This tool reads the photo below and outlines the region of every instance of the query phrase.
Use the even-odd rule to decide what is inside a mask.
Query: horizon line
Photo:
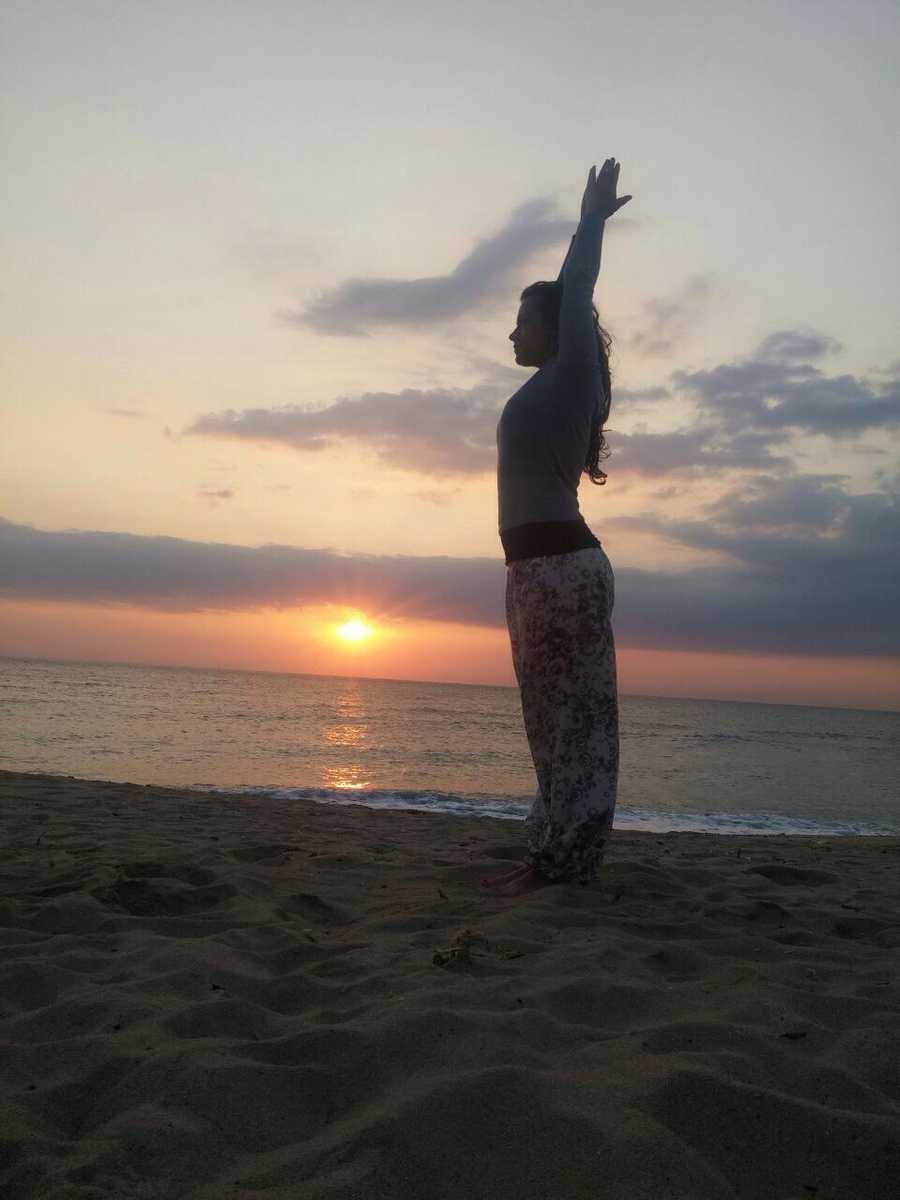
[[[454,681],[377,677],[361,675],[338,675],[293,671],[279,671],[261,668],[200,666],[189,664],[171,664],[102,659],[48,658],[44,656],[0,654],[0,661],[33,662],[66,665],[121,666],[144,669],[223,673],[256,674],[301,678],[328,679],[454,687],[491,688],[518,691],[517,684],[469,683]],[[900,715],[900,709],[887,709],[875,707],[860,708],[835,705],[821,705],[788,703],[764,700],[749,700],[704,696],[672,696],[625,692],[619,692],[621,696],[638,699],[659,700],[666,702],[699,702],[813,709],[826,711],[867,712]]]

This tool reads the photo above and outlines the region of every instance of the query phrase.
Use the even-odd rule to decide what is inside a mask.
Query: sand
[[[555,886],[510,899],[484,890],[478,881],[522,860],[522,823],[205,793],[0,772],[0,1192],[5,1200],[76,1198],[379,1200],[528,1200],[742,1198],[765,1200],[888,1200],[900,1181],[900,838],[749,837],[615,831],[600,881],[588,888]]]

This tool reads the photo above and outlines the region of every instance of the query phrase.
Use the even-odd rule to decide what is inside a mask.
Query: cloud
[[[740,491],[721,498],[708,508],[710,515],[736,530],[751,528],[781,529],[796,528],[825,532],[833,527],[851,511],[856,498],[848,497],[842,486],[845,475],[806,475],[787,479],[768,476],[757,477],[749,481]]]
[[[331,290],[324,292],[303,311],[283,310],[280,315],[286,323],[307,326],[321,333],[348,336],[366,336],[371,327],[388,324],[418,327],[451,320],[477,310],[508,293],[515,273],[520,272],[536,252],[556,246],[563,252],[565,241],[572,233],[572,222],[558,217],[554,200],[538,197],[516,208],[502,230],[477,242],[473,250],[448,275],[411,279],[348,278]]]
[[[652,477],[676,473],[689,476],[714,470],[760,468],[773,469],[779,466],[789,470],[793,464],[789,458],[771,451],[771,437],[752,434],[723,435],[715,425],[657,434],[645,432],[627,434],[610,431],[606,434],[612,450],[609,469]]]
[[[696,274],[688,280],[681,291],[667,298],[659,297],[650,299],[643,304],[644,327],[633,332],[628,339],[629,346],[637,354],[643,357],[660,357],[669,355],[678,348],[678,340],[689,333],[693,324],[711,296],[713,290],[710,278]]]
[[[412,494],[414,498],[426,503],[430,503],[440,507],[444,507],[452,503],[454,497],[459,493],[460,489],[457,487],[444,490],[420,490]]]
[[[212,501],[229,500],[235,496],[235,491],[231,489],[202,489],[197,493],[200,497],[208,499]]]
[[[671,610],[664,627],[680,646],[694,649],[727,636],[736,649],[764,648],[771,652],[899,656],[900,652],[900,491],[851,495],[842,488],[840,476],[828,475],[791,479],[761,478],[707,506],[703,520],[675,520],[654,514],[608,519],[607,527],[655,532],[687,547],[719,552],[735,565],[729,568],[706,568],[682,574],[670,590]],[[643,592],[632,597],[634,622],[660,616]],[[698,608],[692,613],[689,601],[692,597]]]
[[[644,476],[756,470],[795,472],[789,437],[804,431],[836,437],[900,425],[900,374],[883,378],[827,377],[799,356],[832,354],[838,343],[824,335],[778,330],[769,335],[746,360],[723,364],[708,371],[673,371],[672,389],[657,385],[634,389],[613,387],[612,425],[606,428],[612,454],[607,469]],[[351,442],[366,446],[384,466],[428,474],[473,476],[496,469],[496,425],[503,403],[522,376],[499,366],[485,381],[468,389],[409,389],[344,397],[324,408],[312,409],[289,403],[279,408],[255,408],[204,414],[185,429],[185,436],[212,436],[288,446],[293,450],[316,451]],[[614,425],[619,413],[626,416],[679,396],[695,402],[701,414],[687,427],[675,431],[619,433]]]
[[[802,432],[836,437],[855,437],[870,429],[900,428],[900,372],[887,373],[884,380],[843,375],[828,377],[803,358],[818,358],[837,349],[839,344],[822,335],[785,330],[770,334],[746,360],[723,364],[707,371],[675,371],[671,377],[674,387],[697,402],[705,416],[718,422],[724,430],[747,430],[768,431],[774,436]]]
[[[613,387],[615,400],[617,409],[624,407],[629,413],[646,408],[652,408],[660,402],[671,398],[672,394],[669,389],[659,385],[640,388],[625,388],[616,385],[614,380]]]
[[[316,411],[290,405],[272,409],[229,410],[200,417],[184,432],[188,435],[212,435],[287,446],[297,450],[317,451],[343,444],[365,445],[387,466],[434,475],[473,475],[496,470],[496,425],[506,393],[497,386],[483,385],[469,389],[404,390],[398,393],[368,393],[355,398],[342,398],[327,408]]]
[[[828,354],[836,354],[843,349],[842,344],[835,339],[812,330],[782,330],[773,333],[766,337],[756,350],[754,356],[758,361],[787,362],[797,360],[821,358]]]
[[[616,570],[615,630],[621,646],[659,649],[829,656],[900,656],[900,496],[892,494],[847,495],[831,475],[810,479],[807,492],[824,496],[829,520],[786,520],[796,494],[787,489],[771,497],[771,508],[755,508],[766,499],[763,485],[742,504],[739,492],[725,499],[702,521],[674,521],[652,515],[606,520],[608,529],[646,528],[687,545],[720,551],[724,564],[681,571]],[[21,600],[65,601],[94,605],[127,605],[174,613],[208,610],[231,611],[349,603],[377,619],[423,619],[504,628],[505,569],[501,557],[470,558],[356,555],[287,546],[248,547],[118,533],[48,532],[0,520],[0,596]]]
[[[327,548],[310,549],[278,545],[250,547],[121,533],[73,531],[48,532],[0,519],[0,597],[28,600],[51,600],[100,605],[122,604],[166,612],[233,611],[343,603],[363,606],[374,617],[396,616],[484,625],[500,624],[504,578],[503,559],[348,555]]]
[[[815,331],[785,330],[771,332],[746,359],[725,363],[706,371],[674,371],[670,377],[673,390],[661,388],[659,396],[635,394],[613,388],[613,426],[607,433],[612,452],[608,468],[646,476],[737,470],[779,470],[791,475],[796,467],[789,453],[792,436],[808,432],[832,437],[856,437],[870,429],[889,430],[900,426],[900,371],[896,362],[891,369],[860,378],[849,375],[828,377],[809,361],[837,353],[842,347],[833,339]],[[700,413],[687,428],[657,433],[645,429],[629,434],[615,432],[614,424],[621,397],[627,414],[630,401],[639,408],[674,396],[694,401]],[[797,482],[798,496],[805,485]]]
[[[126,408],[117,408],[107,408],[103,410],[110,415],[132,419],[144,419],[146,414],[140,411]]]
[[[677,370],[670,375],[671,387],[619,388],[614,381],[612,422],[607,438],[612,452],[607,469],[652,477],[678,472],[753,470],[794,472],[789,439],[800,432],[853,437],[869,429],[900,427],[900,371],[828,377],[804,358],[819,358],[835,353],[840,344],[823,334],[777,329],[744,359],[696,372]],[[372,393],[343,398],[316,410],[298,405],[214,412],[198,417],[184,433],[284,445],[296,450],[314,452],[347,443],[367,446],[385,466],[421,473],[468,476],[493,472],[496,464],[496,424],[505,399],[523,381],[521,372],[482,360],[485,379],[469,389],[434,388]],[[616,432],[615,421],[672,399],[693,402],[699,411],[688,427],[665,432]]]

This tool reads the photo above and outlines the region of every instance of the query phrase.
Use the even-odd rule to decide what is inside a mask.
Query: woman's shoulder
[[[561,362],[555,360],[549,371],[550,376],[556,381],[565,382],[568,386],[573,381],[602,381],[603,375],[601,364],[597,362],[592,363],[588,362]]]

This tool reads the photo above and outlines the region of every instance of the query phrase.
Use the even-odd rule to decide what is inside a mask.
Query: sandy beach
[[[511,899],[483,889],[479,881],[521,861],[523,824],[0,772],[0,1003],[2,1090],[0,1193],[8,1200],[89,1198],[325,1200],[483,1200],[888,1199],[900,1180],[900,838],[809,838],[615,832],[600,881],[588,888],[549,887]]]

